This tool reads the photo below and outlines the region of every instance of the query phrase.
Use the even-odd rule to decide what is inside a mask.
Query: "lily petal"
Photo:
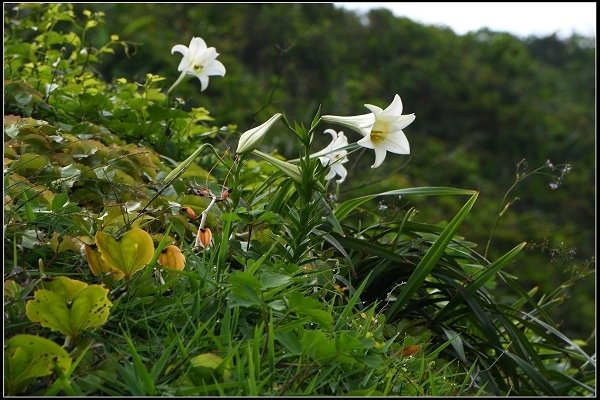
[[[413,122],[416,118],[414,113],[411,114],[403,115],[398,118],[397,120],[392,123],[393,127],[393,130],[400,130],[405,128]]]
[[[375,147],[374,143],[372,141],[370,136],[366,136],[358,141],[357,142],[360,146],[371,149],[374,149]]]
[[[174,54],[175,52],[179,52],[180,53],[185,57],[187,56],[188,52],[189,51],[187,47],[181,44],[178,44],[172,47],[171,53]]]
[[[380,166],[383,162],[385,160],[386,154],[387,153],[385,149],[376,147],[375,149],[374,147],[375,155],[375,161],[371,168],[376,168]]]
[[[207,49],[207,46],[205,42],[202,38],[198,37],[193,37],[190,43],[189,50],[190,54],[194,56],[200,52],[201,52]]]
[[[363,136],[368,135],[372,127],[375,122],[375,118],[374,114],[370,113],[361,115],[348,117],[328,115],[322,115],[321,120],[325,122],[329,122],[345,126],[363,135]]]
[[[330,175],[332,171],[333,172],[335,177],[336,174],[340,176],[340,179],[337,180],[338,183],[342,183],[345,179],[347,175],[347,171],[345,167],[340,163],[336,163],[331,166]]]
[[[220,61],[216,60],[215,60],[210,63],[210,64],[206,66],[203,72],[204,74],[209,75],[213,75],[224,76],[226,72],[226,70],[224,66]]]
[[[369,104],[364,104],[364,106],[370,110],[373,114],[377,115],[384,111],[383,110],[383,109],[377,106]]]
[[[209,77],[207,76],[202,76],[198,76],[198,77],[201,83],[201,91],[203,91],[207,88],[209,81]]]
[[[410,146],[408,140],[405,135],[402,131],[398,131],[393,135],[387,136],[385,143],[385,149],[393,153],[400,154],[410,154]]]
[[[391,104],[381,113],[386,115],[386,117],[390,117],[395,119],[401,117],[403,108],[403,105],[399,95],[396,94]]]

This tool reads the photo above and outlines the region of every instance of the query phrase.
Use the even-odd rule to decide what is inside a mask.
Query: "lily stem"
[[[175,83],[168,89],[167,93],[170,94],[172,90],[176,87],[182,82],[185,77],[187,73],[184,71],[183,71]]]

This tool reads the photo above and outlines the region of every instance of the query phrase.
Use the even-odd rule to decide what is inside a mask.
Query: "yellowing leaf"
[[[52,237],[49,242],[50,246],[55,253],[61,253],[65,251],[70,250],[79,253],[80,249],[80,246],[76,238],[68,235],[62,235],[58,232],[54,232]]]
[[[22,289],[20,285],[10,278],[9,280],[4,281],[4,298],[9,297],[16,298],[19,294],[21,290]]]
[[[125,277],[129,277],[146,266],[152,260],[154,251],[154,244],[150,235],[146,232],[138,228],[133,228],[122,236],[121,240],[117,241],[113,236],[103,232],[97,232],[95,237],[101,256],[103,262],[107,264],[109,268],[115,269],[124,273]]]
[[[213,353],[205,353],[194,357],[190,360],[191,366],[189,378],[197,385],[205,384],[206,381],[212,381],[212,377],[213,375],[220,380],[229,380],[231,376],[229,369],[225,367],[224,359],[218,355]]]
[[[33,378],[45,376],[52,374],[56,364],[64,373],[70,368],[72,361],[67,351],[51,340],[33,335],[26,334],[22,334],[13,337],[8,340],[5,346],[4,357],[5,376],[4,381],[9,395],[15,395],[25,387]]]
[[[85,253],[90,269],[94,276],[112,275],[117,280],[121,280],[125,275],[124,273],[115,269],[110,268],[107,264],[103,262],[100,253],[89,245],[85,244],[84,249]]]
[[[65,277],[58,277],[44,285],[44,289],[40,289],[35,292],[33,300],[29,300],[26,305],[26,315],[31,321],[39,323],[43,326],[75,338],[84,331],[103,325],[107,320],[112,304],[108,299],[108,289],[98,285],[91,285]]]

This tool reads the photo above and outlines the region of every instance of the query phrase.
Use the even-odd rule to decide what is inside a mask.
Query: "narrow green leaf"
[[[371,255],[380,257],[383,259],[395,261],[403,263],[407,260],[405,258],[391,251],[384,247],[368,241],[366,240],[356,238],[340,236],[336,234],[332,234],[331,236],[346,249],[360,251]]]
[[[124,331],[123,336],[127,342],[137,372],[143,383],[146,394],[151,396],[155,394],[155,389],[154,382],[148,371],[142,362],[140,357],[128,333]]]
[[[486,268],[483,269],[476,274],[473,279],[460,293],[464,295],[465,293],[473,294],[480,288],[521,251],[527,242],[523,242],[492,263]],[[461,303],[463,297],[456,296],[437,314],[436,319],[441,319],[451,310]]]
[[[338,221],[341,221],[347,217],[349,213],[362,204],[376,197],[383,196],[398,195],[396,196],[411,195],[421,196],[428,195],[475,195],[477,192],[473,190],[444,187],[418,187],[416,188],[410,188],[394,190],[370,195],[363,196],[345,201],[339,206],[335,212]]]
[[[387,313],[388,316],[392,316],[402,307],[407,303],[410,298],[418,289],[441,257],[448,244],[454,236],[458,228],[470,211],[478,196],[477,191],[462,208],[458,213],[446,227],[437,239],[423,257],[409,278],[406,284],[398,296],[397,300],[393,302]]]
[[[477,273],[474,278],[470,284],[464,289],[472,294],[481,287],[491,278],[503,267],[510,261],[523,249],[527,242],[523,242],[495,261],[486,268]]]
[[[277,243],[274,243],[269,249],[266,253],[265,253],[257,260],[253,261],[252,265],[248,267],[247,272],[252,275],[259,269],[270,254],[277,245]]]
[[[338,233],[343,236],[344,235],[343,230],[336,216],[325,200],[321,197],[319,200],[319,202],[324,211],[324,214],[328,222],[331,223],[334,232]]]
[[[509,357],[516,362],[516,363],[525,373],[545,394],[553,396],[557,396],[558,394],[553,387],[549,381],[535,368],[530,364],[524,360],[508,351],[504,353]]]
[[[150,377],[153,382],[157,382],[160,375],[164,370],[171,355],[175,346],[177,346],[177,341],[173,340],[174,341],[169,342],[167,346],[162,350],[162,354],[160,358],[156,362],[153,366],[150,372]]]
[[[321,106],[320,104],[311,123],[310,128],[308,133],[311,134],[320,122]]]
[[[210,144],[203,144],[185,160],[182,162],[166,176],[163,180],[164,185],[166,186],[168,185],[181,174],[185,171],[194,160],[202,151],[206,146],[210,146]]]
[[[231,232],[233,221],[224,221],[222,229],[222,233],[219,242],[216,264],[218,269],[217,277],[217,281],[219,281],[222,268],[225,264],[227,252],[229,248],[229,239]]]
[[[343,247],[332,235],[316,229],[313,229],[313,232],[318,235],[324,239],[332,245],[341,253],[350,269],[354,271],[354,266],[351,259]]]
[[[522,358],[529,361],[530,360],[536,365],[537,369],[546,372],[546,369],[536,350],[532,346],[528,337],[503,314],[500,312],[496,314],[497,320],[501,323],[512,342],[512,344]]]
[[[595,360],[582,350],[576,343],[571,340],[566,336],[555,328],[548,324],[535,317],[529,313],[519,311],[519,313],[524,319],[528,319],[540,325],[544,329],[548,332],[556,336],[562,340],[574,349],[580,354],[595,368],[596,364]]]
[[[355,305],[360,301],[360,296],[365,288],[368,281],[369,283],[370,273],[362,282],[358,288],[345,306],[338,318],[334,327],[334,331],[337,332],[341,327],[343,323],[345,323],[347,318],[353,310]]]
[[[443,330],[450,343],[458,355],[461,360],[462,360],[466,365],[467,361],[462,340],[459,334],[452,330],[448,329],[442,327]]]

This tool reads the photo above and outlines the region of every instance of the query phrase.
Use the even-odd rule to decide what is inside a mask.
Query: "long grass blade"
[[[124,331],[123,335],[126,341],[131,352],[131,355],[139,377],[141,378],[146,394],[153,396],[155,392],[155,388],[154,383],[150,374],[144,365],[128,333]]]
[[[458,228],[470,211],[478,196],[477,191],[467,202],[447,226],[426,253],[421,260],[409,278],[406,284],[402,289],[397,298],[388,311],[386,315],[391,316],[395,315],[397,311],[407,303],[410,298],[418,289],[441,257],[447,246],[454,236]]]
[[[456,296],[437,314],[436,319],[441,319],[450,311],[460,304],[465,295],[468,294],[472,295],[479,289],[500,270],[520,252],[527,243],[523,242],[492,263],[486,268],[478,272],[473,279],[461,292],[462,297]]]
[[[370,200],[380,196],[388,196],[397,195],[395,196],[412,195],[422,196],[429,195],[473,195],[478,192],[473,190],[444,187],[420,187],[416,188],[410,188],[394,190],[370,195],[363,196],[343,202],[335,211],[335,215],[338,221],[341,221],[349,215],[354,209]]]

